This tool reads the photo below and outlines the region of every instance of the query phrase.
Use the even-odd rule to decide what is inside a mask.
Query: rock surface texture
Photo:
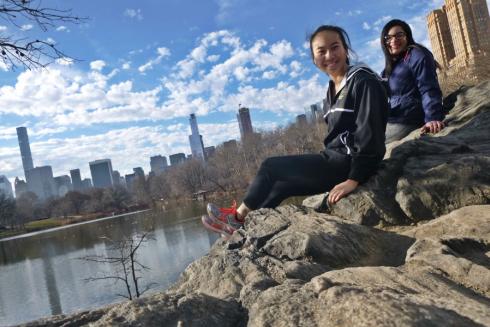
[[[207,255],[189,265],[175,285],[165,292],[128,302],[66,316],[57,316],[26,324],[33,326],[347,326],[490,326],[490,97],[490,82],[461,91],[447,119],[449,127],[436,136],[417,137],[416,132],[390,146],[382,170],[367,183],[326,212],[320,213],[306,206],[322,201],[314,197],[305,200],[304,207],[288,206],[254,211],[249,215],[244,230],[237,231],[228,241],[218,240]]]

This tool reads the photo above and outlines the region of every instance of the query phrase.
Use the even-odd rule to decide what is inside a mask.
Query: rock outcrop
[[[328,213],[321,213],[307,207],[283,206],[275,210],[263,209],[252,212],[243,229],[235,233],[228,241],[218,240],[207,255],[189,265],[175,285],[165,292],[129,302],[67,316],[58,316],[26,324],[30,326],[163,326],[490,326],[490,131],[490,97],[490,82],[462,91],[448,117],[449,127],[437,136],[416,137],[415,132],[404,140],[389,146],[387,157],[380,172],[357,191],[330,208]],[[310,197],[305,203],[322,202]]]

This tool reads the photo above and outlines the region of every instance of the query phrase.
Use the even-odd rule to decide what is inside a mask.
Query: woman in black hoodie
[[[229,208],[219,208],[212,203],[207,206],[208,215],[202,216],[202,222],[206,228],[229,236],[237,229],[241,227],[248,212],[260,208],[275,208],[285,199],[291,196],[301,196],[321,193],[329,191],[328,202],[333,204],[357,188],[359,184],[365,182],[376,170],[385,153],[384,136],[388,111],[387,96],[379,78],[374,72],[364,65],[350,66],[351,47],[346,33],[341,27],[324,25],[319,27],[310,37],[310,48],[313,62],[320,70],[328,75],[330,79],[324,104],[325,120],[328,125],[328,133],[324,141],[325,148],[320,154],[308,154],[267,158],[262,164],[241,205],[237,208],[235,203]]]

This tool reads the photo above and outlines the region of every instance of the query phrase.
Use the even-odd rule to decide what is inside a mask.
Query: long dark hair
[[[355,56],[355,52],[352,49],[349,37],[346,31],[342,28],[337,26],[331,25],[320,25],[309,37],[310,52],[313,60],[314,55],[313,54],[312,43],[314,38],[321,32],[328,31],[337,33],[339,36],[343,46],[347,53],[347,65],[351,64],[350,63],[350,57]]]
[[[383,51],[385,58],[385,63],[384,74],[383,72],[384,77],[389,77],[392,73],[394,61],[394,57],[390,53],[386,43],[385,38],[391,28],[395,26],[400,26],[403,30],[406,36],[407,44],[407,49],[413,47],[418,47],[423,49],[430,53],[431,53],[427,48],[420,44],[414,41],[412,31],[409,25],[405,22],[401,20],[397,19],[393,19],[384,26],[382,30],[380,39],[381,43],[381,47]],[[436,67],[439,68],[439,65],[436,61]]]

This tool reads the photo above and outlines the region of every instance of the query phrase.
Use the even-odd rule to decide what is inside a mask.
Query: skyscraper
[[[12,186],[10,182],[6,176],[2,175],[0,175],[0,192],[2,192],[5,194],[9,197],[13,197],[13,191]]]
[[[202,137],[199,133],[199,131],[195,114],[191,114],[189,119],[191,130],[191,135],[189,135],[189,139],[192,155],[192,157],[197,159],[200,160],[205,160],[204,149],[204,147]]]
[[[173,154],[169,156],[170,162],[172,167],[173,166],[174,166],[181,163],[185,162],[186,158],[186,157],[184,153],[176,153],[178,154]]]
[[[69,176],[67,175],[64,175],[60,176],[54,177],[54,181],[56,189],[56,195],[62,197],[67,193],[73,189],[72,182]]]
[[[36,194],[40,200],[45,200],[50,197],[57,196],[57,192],[53,176],[52,167],[50,166],[43,166],[39,167],[36,167],[27,171],[27,186],[28,190]]]
[[[90,178],[86,178],[82,180],[82,188],[83,190],[87,190],[93,187],[92,182]]]
[[[103,159],[99,160],[96,160],[89,163],[92,178],[93,186],[99,188],[111,187],[114,185],[113,178],[113,174],[112,164],[110,159]]]
[[[27,183],[17,177],[16,177],[14,182],[15,188],[15,194],[18,199],[23,193],[24,193],[28,191]]]
[[[237,120],[238,120],[241,138],[242,142],[247,136],[249,136],[253,134],[252,122],[251,121],[249,109],[245,107],[240,107],[237,116]]]
[[[445,68],[449,67],[449,62],[455,57],[454,47],[452,42],[450,29],[445,6],[444,5],[442,9],[438,9],[433,11],[428,15],[427,20],[429,31],[429,35],[432,46],[432,49],[434,56],[439,63]]]
[[[27,131],[28,130],[24,127],[19,127],[15,130],[17,130],[18,141],[21,154],[22,162],[26,180],[27,180],[27,171],[34,168],[31,152],[30,147]]]
[[[321,103],[314,103],[316,104],[311,104],[311,105],[305,108],[305,112],[307,123],[312,124],[316,122],[318,118],[322,116],[322,107]]]
[[[115,185],[121,185],[121,181],[125,179],[123,177],[121,180],[121,176],[119,172],[120,171],[115,170],[114,169],[112,173],[113,183]]]
[[[445,0],[443,8],[431,12],[427,17],[427,22],[429,31],[429,35],[434,52],[435,59],[447,69],[448,76],[457,77],[470,77],[477,80],[481,77],[488,78],[490,59],[490,19],[486,0]]]
[[[79,169],[72,169],[74,170],[70,170],[70,174],[73,186],[73,190],[78,191],[82,190],[83,189],[81,176],[80,171]]]
[[[141,178],[145,178],[144,169],[143,171],[142,167],[136,167],[132,169],[134,170],[133,171],[135,175]]]
[[[168,166],[167,162],[167,158],[164,156],[158,155],[156,156],[150,157],[150,162],[151,172],[157,175],[161,174],[167,167]]]

